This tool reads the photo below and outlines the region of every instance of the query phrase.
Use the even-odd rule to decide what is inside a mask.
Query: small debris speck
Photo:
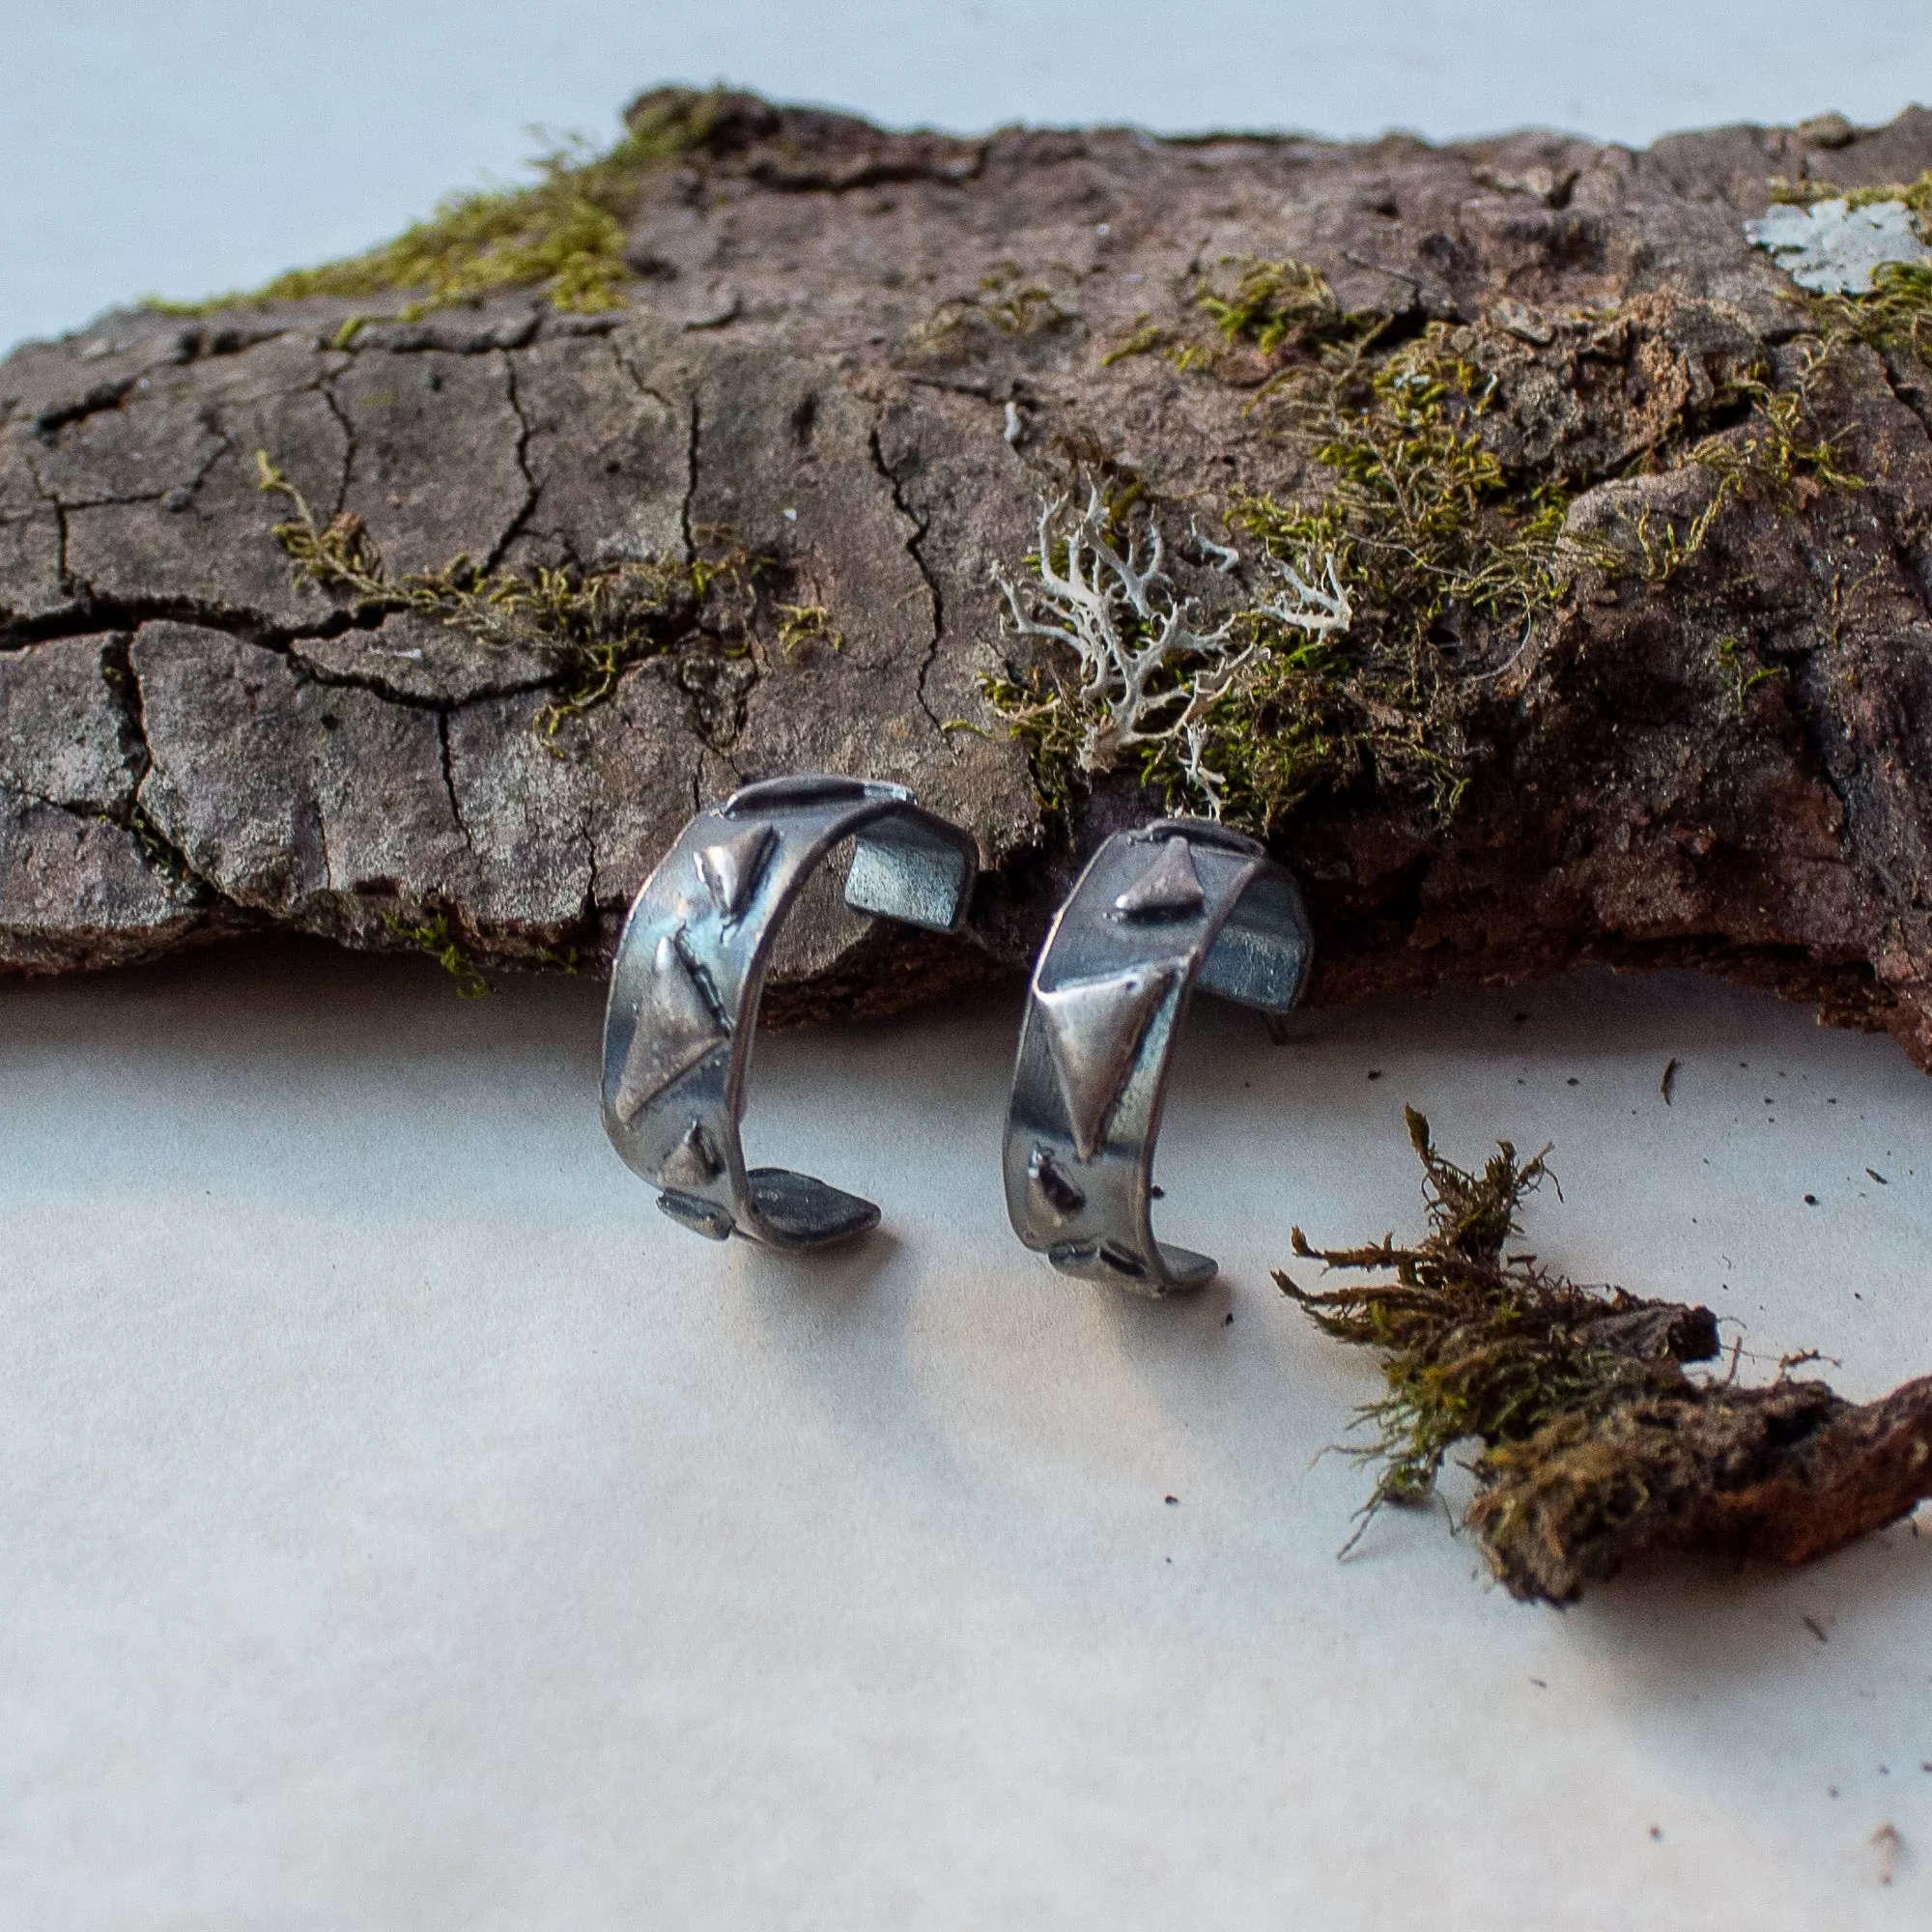
[[[1526,1023],[1532,1017],[1528,1011],[1517,1011],[1512,1016],[1512,1024],[1520,1025]]]
[[[1667,1061],[1660,1082],[1660,1092],[1666,1106],[1672,1105],[1675,1080],[1679,1065],[1678,1060],[1673,1057]]]
[[[1235,1318],[1233,1312],[1230,1311],[1224,1315],[1224,1320],[1223,1326],[1232,1325]]]
[[[1886,1178],[1868,1165],[1864,1170],[1872,1180],[1881,1185],[1889,1185]]]
[[[1570,1076],[1567,1080],[1566,1084],[1573,1087],[1580,1085],[1578,1076]]]
[[[1654,1825],[1649,1828],[1649,1837],[1654,1841],[1661,1841],[1663,1835],[1660,1826]]]
[[[1546,1680],[1532,1676],[1528,1681],[1537,1688],[1544,1690],[1548,1688]]]
[[[1367,1079],[1372,1082],[1378,1080],[1382,1077],[1382,1069],[1370,1069],[1367,1074]]]
[[[1164,1502],[1168,1505],[1177,1505],[1179,1501],[1178,1495],[1168,1494],[1164,1498]]]
[[[1892,1884],[1902,1847],[1901,1835],[1893,1824],[1886,1822],[1873,1833],[1870,1841],[1878,1860],[1880,1884],[1888,1887]]]
[[[1820,1643],[1828,1643],[1829,1639],[1826,1630],[1810,1615],[1804,1614],[1801,1620]],[[1833,1787],[1833,1796],[1836,1795],[1835,1787]]]
[[[1807,1193],[1803,1197],[1805,1205],[1814,1207],[1818,1205],[1817,1196]]]

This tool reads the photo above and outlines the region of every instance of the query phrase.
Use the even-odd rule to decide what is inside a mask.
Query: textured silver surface
[[[1195,984],[1273,1015],[1287,1012],[1299,997],[1313,951],[1311,934],[1295,882],[1252,841],[1204,822],[1166,819],[1110,838],[1097,852],[1060,910],[1035,972],[1022,1032],[1004,1149],[1006,1197],[1014,1232],[1064,1272],[1157,1295],[1200,1286],[1213,1276],[1217,1264],[1206,1255],[1156,1241],[1151,1231],[1152,1164],[1174,1037]]]
[[[738,1232],[780,1247],[815,1247],[865,1232],[880,1219],[876,1206],[814,1179],[777,1168],[746,1169],[739,1132],[751,1043],[771,950],[786,913],[816,866],[836,844],[855,840],[845,897],[855,908],[947,932],[962,923],[977,873],[977,850],[971,836],[922,809],[905,788],[821,775],[803,775],[753,784],[692,819],[633,903],[618,951],[606,1016],[602,1102],[605,1129],[627,1165],[660,1189],[659,1207],[673,1220],[715,1240]]]

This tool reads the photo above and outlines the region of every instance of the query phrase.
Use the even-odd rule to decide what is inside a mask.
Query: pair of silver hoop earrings
[[[617,952],[605,1024],[602,1105],[605,1129],[625,1163],[659,1190],[658,1205],[675,1222],[715,1240],[740,1234],[781,1249],[811,1249],[864,1234],[880,1220],[877,1206],[805,1174],[745,1166],[739,1127],[753,1035],[774,941],[810,875],[837,844],[853,841],[844,897],[852,908],[944,933],[962,928],[979,868],[975,839],[898,786],[827,775],[797,775],[753,784],[693,818],[634,900]],[[1152,1166],[1174,1038],[1196,985],[1276,1017],[1294,1007],[1307,978],[1313,940],[1296,884],[1255,841],[1206,821],[1171,817],[1107,838],[1058,911],[1031,979],[1004,1144],[1004,1184],[1013,1231],[1064,1273],[1155,1295],[1200,1287],[1217,1271],[1212,1258],[1154,1239]]]

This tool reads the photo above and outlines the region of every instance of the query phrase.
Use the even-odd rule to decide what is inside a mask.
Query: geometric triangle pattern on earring
[[[1178,838],[1161,841],[1157,855],[1146,872],[1113,900],[1115,913],[1130,921],[1147,922],[1192,917],[1201,914],[1206,904],[1206,892],[1186,840]]]
[[[1100,1143],[1125,1079],[1137,1060],[1146,1025],[1174,980],[1172,968],[1150,965],[1036,994],[1077,1153],[1082,1161],[1090,1160]]]
[[[743,912],[756,887],[770,854],[777,842],[777,835],[769,825],[757,825],[698,850],[696,862],[700,880],[726,924],[735,922]]]
[[[661,937],[655,950],[652,973],[641,1002],[614,1098],[614,1110],[619,1121],[628,1124],[655,1096],[728,1040],[730,1035],[694,976],[674,931]]]

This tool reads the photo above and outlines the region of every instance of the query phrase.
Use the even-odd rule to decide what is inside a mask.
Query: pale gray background
[[[186,297],[258,284],[279,270],[363,248],[460,185],[515,175],[537,125],[609,138],[623,101],[647,83],[728,79],[780,97],[846,106],[891,122],[974,130],[1003,122],[1132,121],[1162,131],[1235,126],[1362,136],[1400,127],[1438,138],[1546,124],[1628,142],[1731,120],[1792,120],[1830,107],[1875,122],[1932,93],[1932,10],[1920,0],[1762,0],[1750,5],[1674,0],[6,0],[0,25],[0,342],[66,329],[136,291]]]
[[[886,1231],[848,1254],[805,1264],[681,1236],[603,1144],[594,1106],[599,988],[525,982],[467,1005],[432,968],[262,947],[82,983],[0,989],[0,1919],[25,1928],[1049,1927],[1921,1927],[1932,1896],[1932,1541],[1906,1527],[1797,1577],[1647,1576],[1562,1614],[1511,1605],[1431,1513],[1387,1520],[1336,1563],[1367,1476],[1321,1451],[1378,1383],[1275,1294],[1292,1220],[1335,1240],[1420,1221],[1401,1103],[1426,1106],[1455,1153],[1553,1138],[1566,1199],[1538,1201],[1529,1242],[1576,1274],[1711,1301],[1755,1374],[1813,1343],[1855,1395],[1932,1367],[1926,1083],[1887,1041],[1816,1032],[1802,1012],[1687,980],[1608,980],[1306,1017],[1299,1044],[1269,1050],[1242,1015],[1198,1010],[1163,1147],[1164,1230],[1222,1256],[1224,1279],[1191,1304],[1146,1307],[1058,1279],[1006,1233],[996,1156],[1015,1002],[766,1043],[752,1145],[884,1201]],[[357,5],[14,8],[1,42],[0,337],[60,328],[128,290],[232,285],[373,239],[485,167],[511,170],[531,119],[605,132],[627,93],[657,78],[715,78],[967,128],[1017,116],[1463,131],[1541,119],[1635,140],[1671,125],[1836,108],[1876,119],[1932,89],[1923,7],[1038,5]],[[1871,1834],[1889,1823],[1904,1846],[1889,1884]]]

